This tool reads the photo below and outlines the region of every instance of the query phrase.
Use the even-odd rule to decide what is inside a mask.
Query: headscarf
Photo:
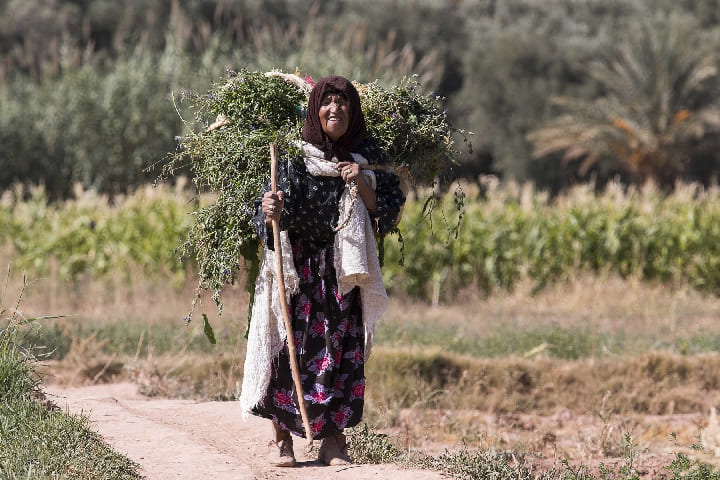
[[[352,157],[349,152],[353,150],[363,142],[366,136],[366,125],[361,106],[359,94],[350,81],[342,76],[327,76],[318,81],[310,92],[306,118],[302,130],[302,139],[314,145],[323,151],[326,160],[330,160],[334,155],[341,161],[353,161]],[[319,112],[323,97],[327,91],[336,91],[345,95],[349,104],[349,124],[346,133],[336,141],[332,141],[322,129],[319,116]]]

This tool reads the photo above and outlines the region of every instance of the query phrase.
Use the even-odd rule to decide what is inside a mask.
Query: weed
[[[446,473],[460,480],[474,480],[483,478],[506,479],[527,479],[534,478],[532,471],[528,468],[522,458],[511,452],[477,451],[471,451],[464,448],[458,452],[443,454],[437,457],[427,457],[422,463],[428,468]],[[551,478],[547,472],[544,478]]]
[[[0,316],[5,316],[0,331],[0,477],[8,480],[36,478],[61,478],[70,480],[92,478],[100,480],[124,480],[139,479],[138,465],[114,451],[95,433],[91,430],[86,417],[69,415],[56,409],[49,408],[36,400],[40,393],[40,379],[35,370],[36,357],[31,346],[24,346],[20,326],[26,326],[39,320],[34,318],[25,318],[19,311],[20,296],[14,308],[4,307],[4,292],[0,301]]]
[[[677,453],[674,461],[666,468],[672,475],[669,480],[720,480],[720,471],[714,471],[710,465],[704,463],[691,460],[688,456],[682,453]]]
[[[393,444],[390,437],[375,432],[365,424],[349,430],[350,447],[353,457],[357,463],[382,463],[391,462],[412,468],[422,468],[441,472],[458,480],[473,480],[484,479],[509,480],[640,480],[641,475],[636,466],[638,447],[628,432],[623,435],[624,445],[623,461],[614,468],[603,463],[592,469],[582,463],[574,467],[566,458],[560,461],[560,468],[555,467],[536,469],[528,458],[514,451],[500,451],[492,449],[472,450],[464,446],[460,450],[453,452],[446,451],[438,456],[403,453]],[[672,477],[662,476],[670,480],[720,480],[720,472],[714,470],[710,465],[691,459],[684,454],[678,453],[675,459],[666,468]]]
[[[372,431],[366,423],[348,430],[347,434],[351,450],[353,457],[356,462],[373,464],[388,463],[395,461],[400,454],[399,450],[390,440],[390,436]]]

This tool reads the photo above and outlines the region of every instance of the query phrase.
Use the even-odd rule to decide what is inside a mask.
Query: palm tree
[[[590,65],[589,74],[597,83],[602,94],[594,100],[561,98],[553,100],[561,111],[560,115],[529,134],[528,139],[534,143],[533,157],[537,158],[560,153],[564,161],[577,164],[579,173],[583,176],[600,161],[608,160],[641,182],[651,179],[664,187],[672,187],[683,172],[692,156],[720,138],[720,107],[716,99],[718,74],[713,53],[703,46],[691,20],[675,16],[659,16],[638,25],[609,57]]]

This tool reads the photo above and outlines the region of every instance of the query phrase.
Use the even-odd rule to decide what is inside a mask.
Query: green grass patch
[[[720,352],[720,334],[716,331],[709,331],[687,337],[679,336],[672,344],[673,349],[680,353],[690,355],[711,352]]]
[[[62,412],[49,410],[38,402],[27,397],[7,399],[0,404],[0,477],[10,480],[17,479],[43,478],[117,480],[143,478],[138,472],[139,466],[127,458],[112,450],[96,433],[91,430],[86,417],[70,415]]]
[[[495,327],[465,326],[417,323],[405,325],[390,320],[381,322],[376,331],[377,345],[388,348],[425,348],[441,350],[447,353],[477,358],[542,357],[565,360],[574,360],[606,357],[610,355],[636,355],[654,352],[665,352],[686,355],[702,354],[720,351],[720,333],[713,331],[697,332],[687,336],[659,337],[653,332],[629,333],[622,331],[601,331],[585,326],[563,326],[556,323],[531,327],[520,327],[502,324]],[[102,344],[101,351],[106,354],[128,355],[145,354],[150,349],[158,355],[182,352],[193,353],[237,352],[239,342],[244,344],[244,322],[229,322],[216,329],[217,344],[211,344],[198,323],[184,327],[180,321],[176,324],[150,323],[138,319],[100,325],[85,321],[55,322],[42,326],[36,324],[23,329],[22,345],[31,345],[47,358],[61,360],[67,355],[75,342],[91,338]]]
[[[34,323],[36,319],[25,319],[16,309],[5,309],[0,303],[0,315],[10,315],[3,323],[0,333],[0,478],[9,480],[22,479],[76,479],[121,480],[142,478],[138,472],[139,466],[113,450],[90,428],[86,417],[70,415],[49,407],[38,402],[40,380],[35,371],[36,358],[32,348],[21,344],[28,339],[22,335],[21,330],[29,331],[28,326]]]
[[[403,326],[396,323],[387,322],[380,325],[376,337],[381,345],[399,347],[436,347],[450,353],[482,358],[534,355],[540,354],[559,359],[574,359],[595,357],[608,350],[617,353],[623,353],[626,341],[622,334],[599,334],[583,327],[565,327],[558,325],[550,325],[531,328],[517,328],[509,326],[500,326],[493,330],[482,333],[472,331],[465,327],[436,325],[431,328],[424,325],[411,325]]]
[[[179,321],[175,324],[148,323],[141,320],[133,320],[109,323],[102,325],[81,320],[57,322],[45,326],[33,325],[23,328],[22,341],[23,346],[32,346],[48,359],[63,360],[75,344],[90,339],[100,345],[99,351],[109,355],[132,356],[136,354],[147,354],[150,348],[154,354],[162,355],[181,352],[190,353],[211,353],[221,351],[236,352],[238,339],[243,338],[245,327],[239,322],[222,326],[215,333],[219,342],[214,345],[209,342],[199,323],[185,326]]]
[[[714,330],[701,329],[683,334],[676,331],[652,331],[632,329],[611,329],[585,325],[565,325],[555,322],[537,325],[532,325],[480,320],[466,324],[440,323],[436,321],[404,322],[387,319],[378,325],[375,336],[377,345],[388,348],[423,349],[436,349],[448,353],[476,358],[543,357],[564,360],[574,360],[623,355],[641,355],[653,352],[663,352],[690,355],[706,354],[720,351],[720,333]]]

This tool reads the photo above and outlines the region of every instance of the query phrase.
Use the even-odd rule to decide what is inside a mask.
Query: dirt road
[[[74,413],[83,413],[90,417],[93,427],[118,451],[125,454],[141,465],[148,480],[195,480],[204,478],[217,480],[268,479],[307,480],[308,478],[370,480],[391,478],[395,480],[436,480],[449,478],[434,472],[405,470],[393,465],[354,465],[346,467],[329,467],[318,464],[304,454],[305,440],[296,440],[298,467],[289,469],[269,467],[265,461],[270,431],[270,423],[257,418],[241,419],[238,402],[198,402],[189,400],[149,399],[137,393],[136,386],[127,382],[75,388],[63,388],[50,385],[45,390],[49,397],[60,407]]]

